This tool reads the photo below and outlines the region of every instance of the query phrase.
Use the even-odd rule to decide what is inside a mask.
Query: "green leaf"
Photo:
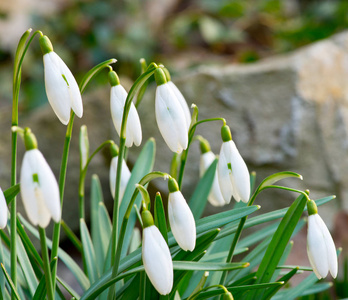
[[[76,235],[72,230],[65,222],[64,220],[61,220],[61,225],[64,232],[68,238],[79,252],[80,253],[82,253],[82,244],[78,237]]]
[[[86,87],[92,78],[103,69],[107,67],[107,66],[111,64],[116,63],[117,60],[115,59],[109,59],[97,65],[87,72],[81,81],[79,85],[79,87],[82,95]]]
[[[17,292],[17,291],[10,277],[3,264],[4,263],[1,263],[1,267],[8,283],[10,285],[12,293],[15,297],[18,300],[20,300],[21,299]]]
[[[80,230],[81,238],[83,249],[83,255],[87,269],[87,271],[88,277],[91,283],[95,282],[98,278],[99,277],[98,272],[96,266],[96,260],[93,246],[86,223],[85,223],[84,219],[80,219]]]
[[[118,228],[121,228],[122,221],[125,215],[127,209],[128,203],[131,198],[135,188],[135,184],[139,182],[147,173],[151,172],[154,164],[155,154],[155,140],[151,138],[147,141],[138,157],[133,169],[132,168],[131,176],[127,185],[123,199],[120,206],[119,217],[119,224]],[[136,213],[133,209],[130,214],[123,244],[122,252],[121,257],[125,257],[130,241],[132,232],[136,222]],[[134,205],[140,206],[141,200],[140,194],[135,201]]]
[[[193,194],[191,198],[190,197],[189,205],[194,216],[195,220],[198,220],[201,216],[202,215],[206,205],[208,196],[210,192],[213,182],[215,175],[216,168],[218,160],[216,159],[215,159],[204,174],[197,185]]]
[[[180,261],[173,261],[173,269],[175,270],[179,270],[200,271],[214,271],[233,270],[245,268],[249,266],[249,263],[243,263],[245,262],[237,263],[220,263],[212,262],[214,263],[208,262],[200,262]]]
[[[65,251],[60,248],[59,248],[58,252],[58,256],[61,260],[69,269],[71,271],[83,290],[87,290],[89,288],[90,284],[89,280],[88,279],[79,266]],[[34,236],[38,239],[39,239],[39,234],[36,228],[35,228],[28,222],[19,214],[18,216],[21,221],[21,222],[30,232]],[[45,241],[47,242],[47,246],[51,249],[52,245],[52,241],[48,239]]]
[[[159,192],[156,195],[154,205],[154,220],[155,224],[159,229],[159,230],[167,243],[168,243],[168,239],[167,230],[166,220],[165,213],[161,196]]]
[[[46,289],[46,285],[45,276],[44,273],[41,277],[40,282],[38,286],[32,299],[33,300],[38,300],[45,299]],[[54,258],[50,264],[51,271],[55,266],[56,263],[57,265],[57,258]]]
[[[100,244],[98,245],[94,244],[96,255],[98,252],[97,261],[97,262],[99,266],[99,271],[101,275],[103,273],[102,272],[106,257],[108,249],[108,245],[110,240],[112,230],[112,226],[111,222],[110,217],[104,203],[100,201],[99,205],[98,214],[99,223],[98,224],[99,234],[99,238]]]
[[[9,188],[4,191],[4,195],[8,206],[11,202],[16,196],[20,191],[20,184],[17,184]]]
[[[282,172],[281,172],[273,174],[264,179],[261,183],[258,188],[258,190],[261,190],[268,186],[272,185],[276,182],[283,179],[287,178],[292,177],[298,178],[302,180],[302,176],[301,175],[294,172],[286,171]]]
[[[277,287],[272,287],[266,290],[265,294],[264,292],[263,300],[267,300],[272,298],[279,290],[282,286],[275,286]],[[278,281],[278,282],[282,281],[285,284],[298,272],[299,268],[295,268],[285,275],[281,277]]]
[[[265,289],[271,287],[277,286],[281,286],[284,284],[280,282],[272,282],[274,283],[269,283],[255,284],[242,286],[234,287],[227,287],[227,290],[233,294],[231,295],[236,295],[237,293],[244,292],[251,290]],[[201,292],[198,296],[193,299],[197,300],[208,299],[217,296],[221,295],[225,292],[221,289],[216,289],[216,290],[204,292]],[[243,299],[245,298],[240,298],[234,297],[237,299]]]
[[[23,274],[28,285],[29,291],[30,291],[30,295],[33,296],[38,285],[38,284],[35,273],[32,267],[28,256],[25,250],[22,242],[18,235],[16,236],[17,250],[18,260],[22,268],[23,272]]]
[[[294,202],[290,207],[283,218],[269,245],[257,271],[256,276],[257,278],[256,283],[265,283],[270,281],[276,268],[287,245],[298,222],[301,217],[305,207],[307,199],[304,195],[300,195]],[[258,298],[262,298],[262,291],[261,293],[251,294],[249,299]]]

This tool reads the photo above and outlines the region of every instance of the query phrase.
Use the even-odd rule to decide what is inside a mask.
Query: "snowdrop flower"
[[[209,168],[216,158],[215,154],[210,150],[210,146],[207,140],[206,141],[205,139],[200,141],[201,149],[202,154],[200,158],[200,177],[202,177],[207,170]],[[215,174],[210,192],[208,196],[208,200],[212,206],[222,206],[226,204],[221,192],[218,180],[218,175],[216,169]]]
[[[188,128],[186,124],[185,114],[171,87],[166,80],[165,75],[162,69],[158,68],[155,72],[155,77],[157,85],[156,93],[155,106],[156,120],[161,134],[171,151],[178,153],[181,153],[188,145]]]
[[[142,259],[146,273],[155,289],[162,295],[166,295],[171,292],[173,284],[173,265],[171,255],[167,244],[159,230],[154,224],[153,218],[151,214],[148,210],[143,210],[142,213],[143,226],[142,253]]]
[[[168,84],[172,90],[178,101],[184,113],[186,122],[187,129],[191,128],[190,127],[191,121],[191,114],[187,103],[184,97],[180,91],[175,84],[171,81],[171,77],[169,71],[164,67],[162,68],[166,76],[166,79]]]
[[[65,125],[67,125],[70,119],[71,108],[80,119],[83,114],[83,108],[81,94],[77,82],[69,69],[63,61],[53,50],[53,46],[47,36],[42,36],[40,39],[40,44],[43,54],[45,85],[45,87],[48,100],[52,108],[61,122]]]
[[[232,194],[235,199],[238,203],[241,200],[246,203],[249,201],[250,195],[250,176],[247,167],[236,146],[232,139],[230,130],[228,126],[224,125],[221,130],[222,140],[223,138],[223,143],[221,147],[218,165],[218,178],[221,191],[226,204],[229,204]]]
[[[111,85],[110,100],[110,106],[112,119],[116,130],[120,136],[123,113],[125,104],[127,96],[127,92],[120,83],[119,79],[117,75],[114,71],[109,71],[109,81]],[[141,145],[142,137],[142,132],[141,125],[138,113],[132,101],[130,108],[126,125],[126,147],[132,147],[133,143],[137,146]]]
[[[8,218],[8,209],[5,197],[1,188],[0,189],[0,229],[2,229],[6,227]]]
[[[307,252],[309,260],[314,272],[318,279],[325,278],[329,272],[329,270],[333,278],[336,278],[338,270],[338,266],[336,250],[333,240],[329,231],[322,218],[318,215],[317,211],[317,207],[314,201],[311,200],[307,202],[308,212],[308,221],[307,244]]]
[[[187,203],[182,194],[179,190],[177,183],[174,178],[170,178],[168,182],[169,195],[168,198],[168,216],[171,229],[174,237],[177,242],[182,249],[186,251],[188,250],[193,251],[195,247],[196,239],[196,230],[195,221],[192,213]]]
[[[59,191],[58,184],[54,175],[48,164],[42,154],[37,148],[37,143],[35,137],[27,127],[24,132],[24,140],[27,151],[25,153],[22,163],[20,178],[21,195],[25,210],[29,219],[34,225],[38,225],[43,228],[47,227],[51,218],[52,217],[55,222],[60,222],[61,218],[60,196]]]
[[[115,198],[116,173],[117,169],[118,159],[118,150],[116,145],[115,144],[111,146],[111,151],[112,157],[109,175],[110,188],[112,196]],[[122,164],[121,177],[120,185],[119,198],[120,200],[119,202],[120,204],[123,197],[131,175],[131,173],[126,163],[123,158]]]

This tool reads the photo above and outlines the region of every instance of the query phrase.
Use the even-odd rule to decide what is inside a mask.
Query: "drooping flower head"
[[[61,122],[65,125],[67,125],[70,119],[71,108],[80,119],[83,114],[83,108],[81,94],[77,82],[69,69],[63,61],[53,50],[53,46],[47,36],[42,36],[40,39],[40,44],[43,54],[44,69],[45,87],[48,100],[52,108]]]
[[[1,188],[0,189],[0,229],[2,229],[6,227],[8,218],[8,209],[5,197],[3,192]]]
[[[171,292],[173,284],[173,265],[171,255],[167,244],[159,230],[154,224],[153,218],[151,214],[148,210],[143,210],[142,213],[143,228],[142,251],[142,259],[146,273],[155,289],[162,295],[166,295]]]
[[[232,139],[230,128],[226,125],[224,125],[221,130],[221,134],[223,142],[221,147],[218,165],[218,178],[221,191],[224,199],[227,204],[229,203],[232,195],[238,203],[241,199],[244,202],[248,202],[250,197],[250,177],[248,169],[235,144]]]
[[[169,72],[167,68],[164,67],[162,68],[166,76],[166,79],[169,86],[172,90],[178,101],[184,113],[186,122],[187,129],[189,129],[191,122],[191,115],[190,110],[186,101],[184,97],[180,91],[171,79],[170,73]]]
[[[156,93],[155,106],[156,118],[157,124],[163,138],[172,152],[180,153],[188,147],[188,128],[186,124],[185,114],[178,100],[168,82],[162,69],[158,68],[155,72],[155,77],[157,85]]]
[[[307,202],[308,214],[309,214],[308,219],[307,246],[307,252],[309,260],[314,272],[319,279],[327,277],[329,270],[333,278],[337,278],[338,266],[337,257],[335,245],[330,233],[322,218],[318,215],[317,211],[317,207],[314,201],[312,200]]]
[[[171,229],[174,237],[177,242],[182,249],[186,251],[193,251],[195,247],[196,239],[196,227],[194,217],[187,203],[182,194],[179,190],[177,183],[174,178],[170,178],[168,182],[169,195],[168,198],[168,216]]]
[[[34,225],[38,225],[43,228],[47,227],[51,218],[52,217],[55,222],[60,222],[61,216],[60,198],[58,184],[54,175],[51,169],[42,154],[37,148],[36,138],[30,130],[26,128],[24,132],[24,140],[27,151],[25,153],[22,163],[20,178],[21,195],[25,210],[29,219]]]
[[[119,156],[118,155],[118,147],[114,144],[113,144],[110,149],[111,149],[111,154],[112,158],[111,163],[109,175],[109,180],[111,193],[114,198],[116,198],[115,197],[116,174]],[[120,200],[119,202],[120,204],[123,197],[130,178],[131,177],[131,173],[126,163],[123,158],[122,162],[122,166],[120,184],[119,198]]]
[[[110,98],[110,106],[112,119],[116,130],[119,135],[121,134],[121,128],[124,109],[127,96],[127,92],[120,83],[119,79],[115,71],[109,71],[109,81],[111,85]],[[142,137],[142,132],[141,125],[138,113],[132,101],[130,108],[126,125],[126,147],[132,147],[133,143],[137,146],[141,145]]]
[[[200,143],[200,147],[202,155],[201,154],[200,161],[200,177],[202,177],[214,161],[216,159],[216,155],[211,151],[210,146],[208,141],[202,138],[201,137]],[[208,200],[212,206],[222,206],[226,204],[221,192],[219,183],[218,180],[217,168],[215,171],[215,175],[214,177],[212,186],[208,196]]]

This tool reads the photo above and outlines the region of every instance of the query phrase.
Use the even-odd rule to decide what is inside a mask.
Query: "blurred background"
[[[140,73],[139,58],[143,57],[150,61],[162,62],[169,66],[174,73],[182,69],[193,68],[202,63],[248,63],[276,54],[287,52],[342,31],[348,26],[348,1],[344,0],[225,0],[214,1],[208,0],[169,0],[165,1],[155,0],[147,1],[135,0],[113,1],[101,0],[97,1],[89,0],[80,1],[58,0],[47,1],[33,0],[0,0],[0,52],[1,74],[0,92],[7,101],[11,101],[11,88],[5,83],[4,78],[10,76],[11,64],[16,45],[21,34],[28,28],[39,29],[51,39],[55,48],[78,77],[86,70],[106,59],[115,56],[118,60],[116,68],[118,72],[133,79]],[[34,61],[42,57],[37,42],[35,51],[30,51],[33,60],[26,58],[27,67],[23,71],[23,93],[29,97],[22,97],[21,109],[32,109],[47,101],[41,81],[41,65]]]
[[[166,64],[190,104],[194,101],[200,107],[201,117],[215,117],[223,113],[231,127],[239,149],[251,170],[256,170],[260,178],[285,169],[297,171],[305,177],[303,189],[310,188],[316,198],[336,193],[338,200],[322,210],[325,220],[333,230],[339,246],[348,245],[348,183],[348,133],[348,34],[348,0],[152,0],[96,1],[50,0],[0,0],[0,128],[9,129],[12,98],[12,71],[15,49],[22,33],[29,28],[40,30],[50,38],[57,53],[62,57],[79,81],[88,69],[107,59],[114,57],[119,61],[113,67],[121,76],[126,87],[140,75],[139,58]],[[20,113],[29,113],[29,117],[23,116],[23,123],[30,126],[34,132],[40,131],[40,148],[58,175],[61,150],[65,130],[48,107],[43,81],[42,53],[35,38],[24,61],[20,101]],[[93,150],[108,138],[117,139],[112,123],[99,122],[108,112],[108,94],[106,71],[93,81],[84,98],[86,105],[83,121],[76,120],[71,156],[72,168],[78,169],[78,147],[76,139],[80,125],[87,123]],[[143,99],[146,104],[140,112],[145,138],[157,135],[158,149],[163,141],[154,127],[154,118],[148,118],[154,108],[149,100]],[[2,138],[0,148],[0,179],[3,186],[8,186],[8,135]],[[111,203],[111,197],[108,192],[107,170],[110,157],[106,156],[90,166],[99,175],[106,194],[105,199]],[[335,284],[336,291],[320,295],[317,299],[334,299],[335,295],[348,298],[347,286],[348,266]],[[188,173],[184,190],[189,194],[191,184],[197,183],[199,151],[195,144],[196,156],[189,156]],[[267,208],[272,209],[288,206],[293,197],[275,192],[265,196],[274,200]],[[71,221],[73,229],[78,227],[78,221],[73,219],[77,208],[76,193],[67,188],[66,199],[71,200],[68,207],[74,207],[65,219]],[[300,246],[293,263],[308,265],[305,249],[305,230],[296,242]],[[159,166],[170,152],[165,145],[158,152]],[[68,173],[68,185],[76,185],[77,175]],[[217,138],[218,126],[212,128],[210,142]],[[217,154],[220,146],[220,140],[211,147]],[[307,45],[309,52],[298,50]],[[130,154],[130,164],[134,163],[134,155]],[[296,63],[286,58],[296,56]],[[327,43],[335,33],[340,35]],[[311,47],[312,43],[323,40],[316,46]],[[214,207],[207,207],[213,213]],[[260,204],[267,207],[265,201]]]

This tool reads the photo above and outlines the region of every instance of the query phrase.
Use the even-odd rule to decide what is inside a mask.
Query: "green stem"
[[[21,78],[21,74],[22,64],[26,53],[33,39],[37,33],[43,34],[39,31],[34,32],[32,36],[29,40],[24,47],[24,45],[30,35],[31,29],[25,32],[22,36],[19,42],[16,52],[14,67],[13,84],[13,96],[12,119],[12,126],[18,126],[18,106],[19,94]],[[16,198],[15,196],[11,204],[10,213],[11,244],[11,276],[15,289],[17,286],[17,257],[16,236],[17,232],[16,217]],[[11,186],[16,185],[17,181],[17,139],[18,135],[16,131],[12,132],[11,139]],[[12,292],[11,299],[15,299],[15,296]]]
[[[46,236],[45,229],[40,227],[39,226],[40,241],[41,245],[41,249],[44,267],[44,269],[46,284],[47,295],[49,300],[54,300],[54,295],[53,284],[51,274],[50,263],[49,259],[47,246],[46,241]]]
[[[225,126],[226,122],[224,118],[209,118],[211,119],[206,119],[196,122],[190,127],[188,135],[189,137],[187,149],[184,150],[181,155],[181,159],[180,168],[177,181],[179,186],[179,189],[181,189],[182,185],[183,177],[189,149],[191,143],[193,139],[194,133],[196,129],[197,126],[204,123],[214,121],[222,121]]]
[[[233,257],[235,249],[240,237],[245,223],[247,219],[247,215],[240,220],[240,221],[237,229],[234,236],[228,255],[226,259],[226,262],[232,262]],[[309,199],[308,195],[304,192],[299,190],[286,187],[282,186],[272,185],[270,185],[260,189],[260,185],[250,199],[247,205],[248,206],[254,205],[253,204],[257,195],[262,191],[269,188],[274,188],[281,189],[302,194],[303,195],[308,199]],[[221,277],[220,284],[224,285],[226,280],[228,271],[224,271]]]
[[[59,180],[59,190],[60,194],[61,208],[63,208],[64,191],[65,187],[66,175],[68,159],[70,144],[72,133],[73,124],[75,115],[74,112],[71,112],[71,116],[67,128],[62,157],[60,173]],[[61,223],[54,223],[54,227],[52,240],[51,261],[58,256],[58,252],[59,244],[60,233]],[[52,270],[52,277],[53,287],[55,290],[56,277],[57,269],[57,265],[56,263]]]
[[[139,192],[140,191],[136,188],[133,193],[133,194],[129,203],[124,217],[122,223],[120,231],[120,237],[119,235],[118,245],[113,265],[112,266],[112,276],[116,276],[117,275],[122,251],[122,247],[124,238],[126,231],[128,222],[130,215],[132,209],[137,196]],[[151,180],[162,177],[163,178],[167,178],[169,174],[161,172],[151,172],[143,177],[139,182],[140,183],[138,184],[143,186],[150,182]],[[108,299],[113,299],[113,295],[115,294],[115,285],[114,285],[110,287],[110,288],[108,296]]]
[[[119,197],[120,183],[122,167],[122,163],[125,151],[126,127],[128,115],[132,101],[137,92],[141,87],[153,74],[158,65],[151,63],[147,70],[137,79],[131,88],[128,94],[125,102],[123,114],[122,119],[120,136],[119,155],[116,174],[115,193],[113,215],[113,223],[111,239],[111,265],[113,265],[115,260],[114,259],[116,252],[118,235],[119,209],[119,204],[120,200]]]
[[[74,112],[71,112],[71,116],[67,128],[64,146],[62,158],[61,165],[59,180],[59,187],[61,202],[61,207],[63,207],[63,202],[66,174],[68,158],[74,118],[75,116]],[[84,77],[81,82],[79,86],[82,95],[85,90],[88,84],[93,77],[100,72],[103,68],[108,67],[109,64],[117,62],[115,59],[110,59],[99,64],[90,70]],[[61,222],[55,223],[53,233],[52,244],[51,257],[51,261],[56,257],[58,257],[58,253]],[[52,279],[54,290],[55,288],[57,267],[58,264],[55,264],[52,270]]]

